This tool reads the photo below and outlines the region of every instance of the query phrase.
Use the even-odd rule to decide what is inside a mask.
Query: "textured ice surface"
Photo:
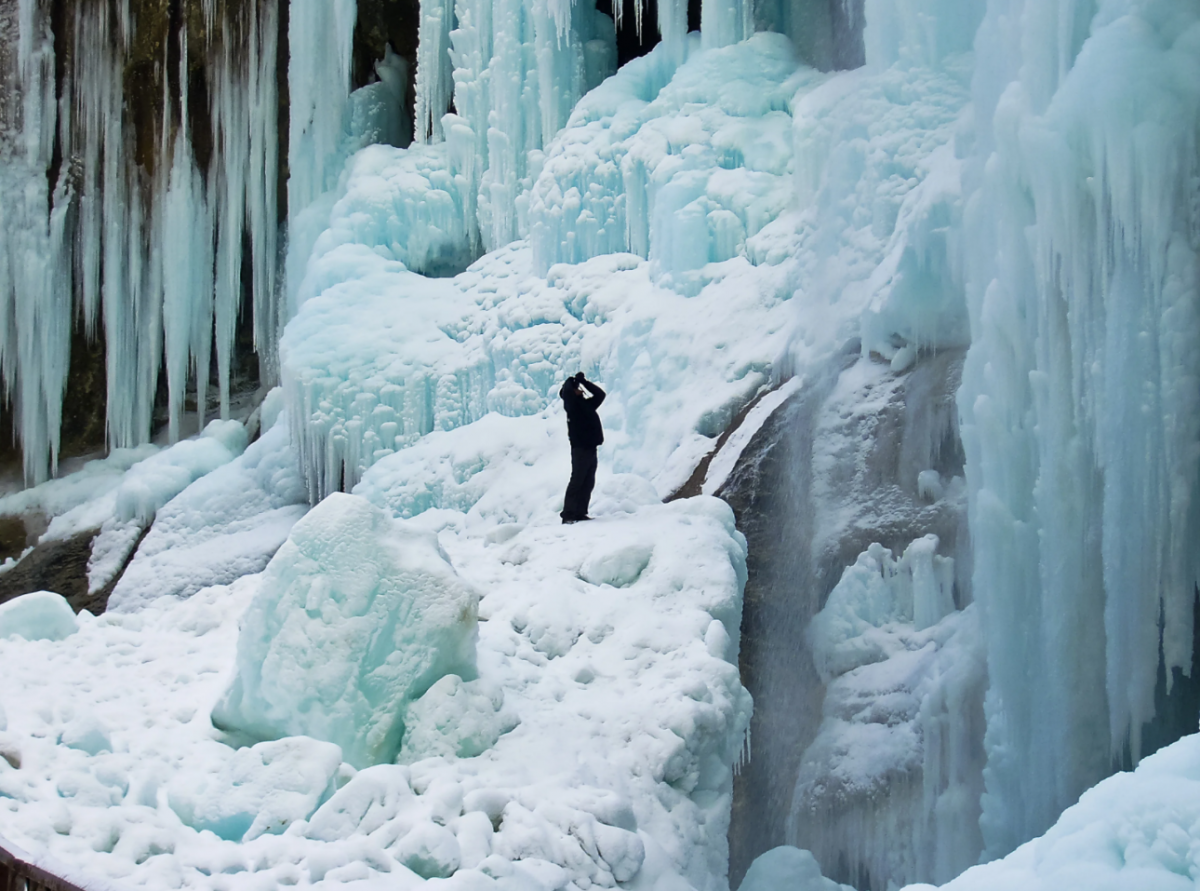
[[[405,709],[439,678],[450,673],[474,675],[474,645],[478,594],[455,573],[432,535],[400,525],[363,498],[334,493],[299,521],[264,573],[262,588],[243,619],[235,679],[214,712],[214,724],[264,737],[305,734],[341,745],[346,762],[362,768],[394,757],[403,738]]]
[[[820,729],[801,760],[790,820],[804,819],[814,854],[833,865],[841,855],[855,865],[854,883],[881,887],[896,876],[928,876],[947,881],[972,864],[979,847],[979,797],[982,790],[982,701],[986,680],[985,654],[976,606],[956,611],[952,597],[953,561],[937,555],[938,538],[930,534],[909,544],[901,558],[875,543],[847,569],[808,629],[814,661],[827,686]]]
[[[30,640],[61,640],[76,632],[78,625],[74,612],[63,596],[47,591],[39,591],[22,595],[0,605],[0,638],[15,636]]]
[[[746,241],[789,206],[792,150],[790,104],[799,89],[821,82],[820,74],[797,63],[790,43],[783,35],[760,34],[745,43],[710,52],[700,52],[697,42],[690,44],[691,58],[677,69],[669,44],[661,44],[647,56],[632,62],[580,102],[565,129],[550,146],[529,198],[529,236],[537,269],[543,272],[559,261],[575,263],[600,254],[629,251],[651,259],[653,273],[683,291],[695,293],[703,279],[697,274],[707,264],[746,254]]]

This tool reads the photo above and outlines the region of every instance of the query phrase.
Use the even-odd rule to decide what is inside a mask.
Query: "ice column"
[[[66,224],[72,195],[66,177],[52,195],[46,171],[51,164],[57,118],[56,111],[53,42],[47,10],[39,0],[20,0],[0,11],[0,106],[0,308],[0,362],[7,396],[15,403],[17,423],[25,446],[24,467],[26,479],[38,483],[57,467],[62,399],[69,361],[71,309],[70,269],[71,256]]]
[[[1000,855],[1045,830],[1063,809],[1126,754],[1139,759],[1143,724],[1153,717],[1157,668],[1191,670],[1194,592],[1200,570],[1200,389],[1200,208],[1194,192],[1200,177],[1200,10],[1186,0],[1157,3],[1110,2],[1095,19],[1092,3],[993,0],[981,29],[974,92],[980,154],[972,175],[980,185],[970,200],[964,225],[972,342],[960,395],[975,557],[974,592],[984,612],[989,671],[986,791],[981,822],[988,856]]]
[[[414,135],[418,142],[441,142],[441,117],[447,111],[454,86],[453,69],[450,54],[450,34],[454,24],[454,0],[421,0],[416,82],[415,124]]]
[[[986,0],[865,0],[865,22],[863,34],[868,67],[885,68],[897,62],[928,67],[936,66],[949,54],[971,50],[987,4]]]
[[[288,29],[289,53],[288,83],[289,87],[288,206],[292,218],[335,183],[340,170],[330,163],[336,158],[343,131],[345,111],[349,95],[353,35],[357,12],[357,0],[290,0]]]
[[[753,0],[701,0],[701,33],[702,47],[706,49],[730,45],[745,39],[753,33],[753,24],[754,4]]]

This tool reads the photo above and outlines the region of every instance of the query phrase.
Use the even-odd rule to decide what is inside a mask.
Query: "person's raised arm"
[[[606,393],[601,387],[585,378],[581,381],[583,385],[593,397],[592,409],[598,409],[606,397]]]

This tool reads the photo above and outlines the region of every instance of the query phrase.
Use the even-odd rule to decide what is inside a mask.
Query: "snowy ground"
[[[732,765],[742,745],[751,706],[735,669],[744,551],[727,506],[706,497],[662,506],[650,486],[613,477],[590,525],[562,528],[548,504],[526,523],[470,533],[466,516],[446,510],[427,515],[460,577],[480,591],[476,680],[436,691],[451,698],[450,727],[436,713],[411,733],[400,761],[355,772],[332,744],[298,736],[238,749],[209,722],[210,710],[232,680],[240,614],[259,592],[261,574],[205,589],[185,601],[166,597],[135,611],[81,617],[78,631],[62,640],[0,640],[6,722],[0,766],[0,835],[92,874],[143,887],[269,888],[299,884],[405,887],[451,872],[462,887],[519,887],[606,886],[638,876],[638,888],[675,874],[699,888],[714,887],[723,867]],[[496,709],[499,738],[458,724]]]

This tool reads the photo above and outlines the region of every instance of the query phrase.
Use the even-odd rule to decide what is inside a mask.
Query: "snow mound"
[[[437,756],[468,758],[479,755],[494,745],[501,735],[513,729],[517,722],[515,715],[502,713],[503,690],[495,687],[490,688],[478,681],[465,682],[456,675],[446,675],[433,684],[407,711],[404,742],[396,761],[409,763]]]
[[[75,633],[79,626],[74,611],[61,595],[47,591],[38,591],[19,596],[0,605],[0,638],[16,636],[29,640],[61,640]]]
[[[246,448],[248,436],[244,426],[236,421],[214,420],[208,424],[200,437],[182,441],[141,461],[127,472],[116,490],[115,516],[118,522],[136,520],[144,524],[152,520],[157,510],[195,480],[232,460]]]
[[[239,639],[236,677],[213,714],[214,724],[264,737],[306,735],[340,744],[346,761],[361,768],[393,758],[400,745],[406,708],[445,673],[473,674],[477,594],[455,573],[432,535],[399,524],[361,497],[338,494],[329,497],[295,525],[287,541],[268,565],[259,593],[244,618]]]
[[[303,737],[290,737],[233,751],[219,772],[203,776],[197,784],[191,777],[180,777],[168,790],[169,805],[182,822],[198,831],[208,831],[223,839],[235,841],[251,840],[265,833],[280,833],[294,822],[308,817],[333,790],[334,777],[342,761],[340,749],[335,745]]]

